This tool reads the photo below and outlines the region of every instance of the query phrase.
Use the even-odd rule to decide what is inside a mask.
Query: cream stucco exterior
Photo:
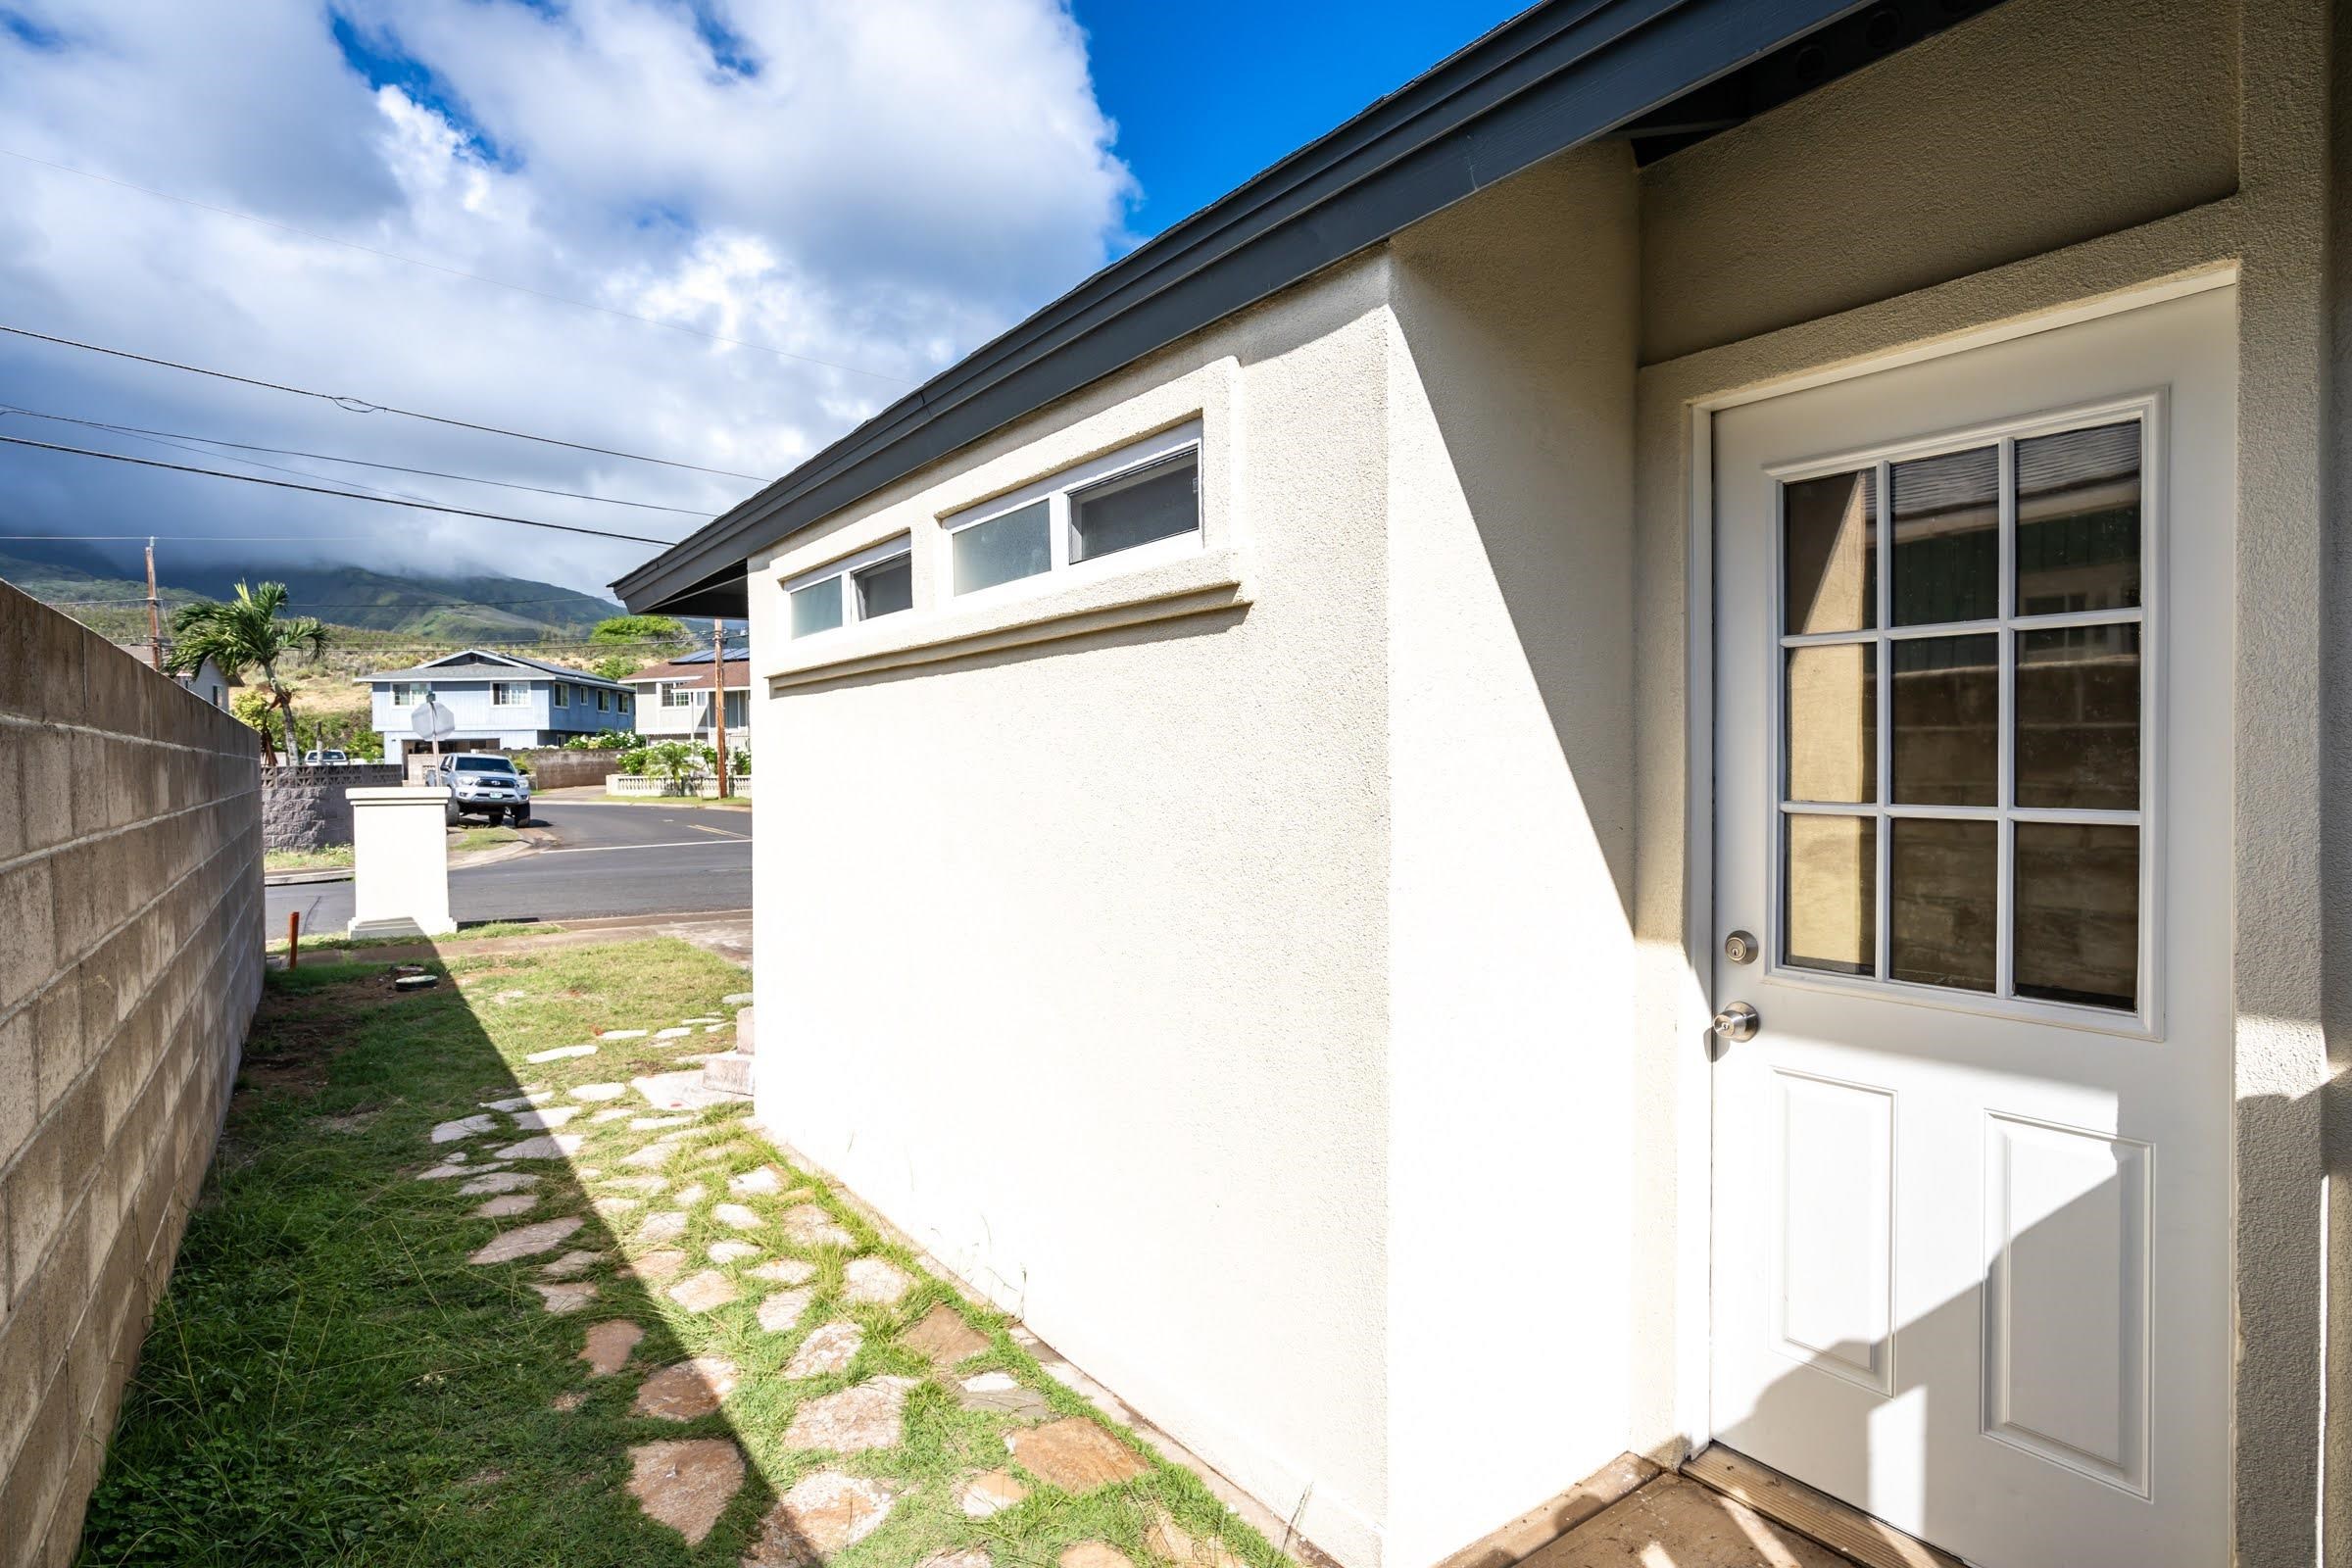
[[[2328,401],[2348,363],[2342,180],[2328,178],[2346,69],[2323,0],[2016,0],[1646,170],[1615,143],[1567,153],[753,556],[753,745],[799,762],[762,779],[756,865],[758,989],[790,1024],[761,1038],[760,1110],[765,1125],[1350,1568],[1423,1568],[1630,1448],[1672,1462],[1707,1438],[1707,1286],[1709,883],[1706,496],[1708,411],[1736,399],[2234,277],[2239,311],[2236,773],[2235,822],[2236,1534],[2242,1563],[2352,1563],[2351,1509],[2321,1510],[2321,1476],[2352,1492],[2343,1425],[2352,1386],[2318,1328],[2352,1334],[2352,1206],[2323,1135],[2352,982],[2333,944],[2352,836],[2323,813],[2345,770],[2322,724],[2348,655],[2325,607],[2351,588],[2321,528],[2352,503],[2352,466]],[[1200,549],[961,608],[947,594],[944,517],[1188,420],[1201,426]],[[913,543],[916,612],[797,643],[785,637],[783,581],[904,534]]]

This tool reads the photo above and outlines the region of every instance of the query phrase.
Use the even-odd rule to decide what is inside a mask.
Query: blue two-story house
[[[428,698],[452,713],[456,728],[441,742],[443,750],[506,751],[561,745],[574,737],[609,730],[631,731],[635,728],[634,700],[629,688],[595,674],[507,654],[469,648],[415,667],[358,676],[371,691],[371,727],[384,736],[386,760],[397,761],[431,743],[417,739],[411,715]]]

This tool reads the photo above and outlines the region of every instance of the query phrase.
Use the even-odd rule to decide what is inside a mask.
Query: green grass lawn
[[[441,936],[400,935],[353,939],[347,936],[304,933],[301,943],[302,953],[395,947],[422,947],[513,936],[562,934],[566,928],[560,924],[525,921],[486,921],[464,927],[455,933]],[[266,952],[281,955],[287,949],[284,937],[274,938],[267,943]]]
[[[311,850],[272,850],[265,852],[265,872],[272,872],[347,868],[353,864],[353,847],[348,845],[333,845]]]
[[[514,827],[499,825],[495,826],[464,826],[450,830],[447,849],[453,855],[525,841],[523,834]]]
[[[1286,1560],[1220,1506],[1193,1475],[1152,1458],[1139,1477],[1072,1495],[1030,1476],[1028,1498],[990,1518],[967,1518],[954,1496],[959,1478],[1007,1465],[1008,1415],[967,1408],[900,1337],[935,1303],[950,1302],[990,1344],[955,1376],[1002,1369],[1044,1395],[1056,1415],[1101,1419],[1081,1397],[1049,1380],[997,1315],[962,1300],[745,1129],[739,1102],[656,1133],[593,1114],[643,1100],[586,1101],[569,1090],[677,1068],[673,1054],[724,1047],[724,1036],[601,1043],[594,1054],[527,1065],[529,1052],[594,1042],[596,1029],[656,1028],[709,1012],[745,984],[741,970],[679,941],[656,941],[451,959],[440,988],[396,996],[384,966],[326,961],[270,975],[223,1137],[124,1401],[78,1558],[83,1565],[735,1565],[780,1494],[810,1472],[832,1467],[906,1488],[882,1528],[833,1557],[842,1568],[912,1568],[942,1551],[983,1546],[997,1568],[1049,1568],[1074,1543],[1106,1540],[1141,1565],[1154,1509],[1261,1568]],[[813,1303],[787,1333],[760,1329],[753,1258],[725,1265],[741,1299],[696,1316],[623,1265],[650,1249],[626,1239],[645,1213],[611,1201],[650,1168],[622,1158],[667,1136],[666,1198],[687,1214],[688,1274],[712,1241],[740,1238],[815,1266]],[[514,1218],[479,1219],[461,1180],[416,1180],[439,1156],[466,1150],[477,1166],[519,1129],[431,1146],[428,1131],[529,1084],[583,1108],[564,1129],[586,1140],[568,1159],[520,1160],[508,1168],[539,1175],[537,1207]],[[722,1437],[741,1448],[747,1478],[700,1546],[644,1515],[627,1490],[633,1444]],[[784,1430],[805,1401],[891,1373],[913,1378],[900,1443],[844,1457],[786,1446]],[[550,1314],[530,1287],[548,1256],[477,1267],[467,1255],[506,1229],[574,1213],[587,1220],[561,1248],[593,1250],[596,1297],[582,1312]],[[892,1306],[843,1300],[845,1252],[791,1245],[774,1223],[788,1206],[818,1201],[870,1252],[916,1275],[913,1290]],[[694,1354],[725,1354],[742,1381],[715,1413],[683,1424],[631,1413],[637,1388],[650,1371]],[[788,1383],[777,1372],[810,1331],[842,1317],[864,1329],[864,1345],[846,1373]],[[623,1316],[646,1331],[623,1374],[590,1381],[578,1356],[589,1326]],[[785,1193],[730,1196],[726,1177],[765,1164],[784,1172]],[[729,1200],[759,1210],[760,1230],[729,1230],[712,1211]]]

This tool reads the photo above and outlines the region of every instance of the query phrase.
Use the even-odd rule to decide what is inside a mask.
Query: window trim
[[[2166,482],[2169,403],[2159,390],[1778,465],[1765,470],[1781,497],[1789,483],[1876,466],[1880,521],[1877,626],[1863,632],[1784,633],[1787,534],[1776,505],[1766,610],[1776,672],[1788,648],[1993,632],[2001,639],[1997,807],[1906,806],[1891,799],[1890,667],[1880,671],[1878,738],[1881,803],[1789,803],[1785,772],[1787,677],[1776,673],[1763,715],[1765,764],[1773,770],[1763,797],[1767,812],[1764,979],[1779,984],[2153,1041],[2164,1038],[2165,847],[2166,644],[2162,614],[2170,502]],[[1868,816],[1884,824],[1904,817],[1998,820],[1995,991],[1986,993],[1799,967],[1784,962],[1787,913],[1786,822],[1794,814]],[[2015,698],[2012,638],[2032,630],[2131,623],[2140,627],[2140,800],[2136,811],[2021,808],[2014,805]],[[2132,1011],[2002,994],[2013,985],[2015,927],[2014,857],[2009,823],[2035,821],[2133,825],[2139,833],[2139,922],[2135,1007]],[[2141,603],[2135,609],[2026,614],[2016,609],[2016,444],[2022,440],[2131,420],[2139,424]],[[1888,473],[1892,465],[1988,445],[1998,448],[1999,582],[1995,615],[1987,620],[1902,626],[1888,625],[1893,538]],[[1881,911],[1889,906],[1890,833],[1880,831],[1876,848]],[[1882,911],[1876,936],[1878,970],[1888,967],[1891,933]]]
[[[1207,550],[1204,419],[1198,416],[1104,454],[1059,469],[994,498],[937,516],[943,552],[939,608],[984,605],[1133,570]],[[1095,488],[1189,454],[1195,481],[1194,527],[1146,543],[1081,561],[1071,560],[1075,538],[1071,503],[1073,493]],[[1049,564],[1045,570],[961,593],[954,590],[955,541],[960,533],[1040,502],[1048,502]]]
[[[490,681],[490,707],[495,708],[525,708],[531,706],[530,694],[533,683],[527,680],[494,680]],[[502,689],[520,691],[522,695],[517,699],[505,699],[500,696]]]
[[[912,533],[902,533],[877,544],[782,580],[780,586],[784,600],[784,630],[789,644],[848,631],[854,627],[920,610],[919,601],[903,610],[865,618],[858,613],[858,597],[851,589],[851,578],[858,572],[907,556],[911,572]],[[841,617],[836,624],[801,635],[794,634],[791,627],[793,598],[797,594],[822,586],[832,580],[840,601]]]

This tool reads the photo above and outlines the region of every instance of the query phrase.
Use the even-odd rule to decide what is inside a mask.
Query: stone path
[[[1103,1539],[1073,1542],[1056,1509],[1033,1510],[1031,1498],[1149,1485],[1152,1465],[1101,1423],[1059,1409],[1029,1360],[976,1324],[932,1281],[872,1244],[864,1227],[745,1133],[743,1101],[700,1096],[693,1072],[643,1072],[645,1052],[726,1020],[706,1014],[601,1032],[590,1042],[529,1053],[544,1082],[479,1103],[430,1129],[420,1180],[456,1181],[473,1236],[472,1265],[514,1271],[519,1311],[572,1318],[570,1388],[555,1399],[563,1419],[614,1426],[613,1463],[646,1520],[697,1546],[723,1527],[746,1541],[740,1568],[813,1568],[907,1514],[906,1568],[1145,1568],[1152,1556],[1207,1568],[1243,1568],[1215,1538],[1197,1538],[1139,1492],[1132,1514],[1140,1557]],[[736,1508],[755,1468],[777,1491],[759,1518]]]

